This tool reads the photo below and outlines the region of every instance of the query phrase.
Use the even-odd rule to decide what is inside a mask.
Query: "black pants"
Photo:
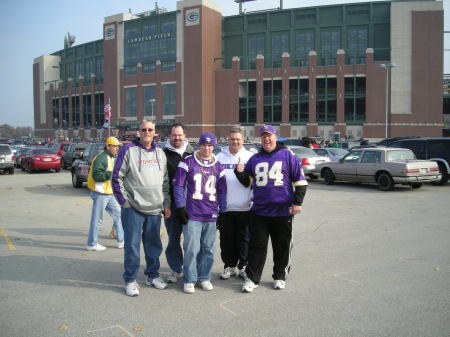
[[[220,234],[220,239],[221,257],[224,264],[224,268],[238,266],[239,270],[247,265],[247,261],[249,241],[249,233],[250,211],[245,211],[241,212],[235,211],[229,211],[220,216],[223,217],[223,224],[219,230]]]
[[[246,270],[247,276],[257,285],[260,281],[266,259],[269,236],[271,240],[273,253],[273,261],[274,263],[272,276],[274,280],[286,280],[290,270],[292,243],[292,216],[265,217],[252,212],[252,219],[250,225],[250,242],[248,258],[248,264]]]

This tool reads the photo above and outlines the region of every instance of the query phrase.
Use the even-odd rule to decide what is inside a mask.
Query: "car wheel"
[[[414,189],[416,189],[422,187],[422,183],[411,183],[411,187]]]
[[[335,177],[331,169],[327,168],[326,168],[323,173],[324,180],[325,184],[329,185],[333,185],[335,180]]]
[[[14,167],[10,167],[12,168],[9,168],[9,174],[12,175],[14,174]]]
[[[442,176],[443,177],[439,180],[434,182],[432,182],[432,184],[437,186],[441,186],[447,183],[449,178],[449,175],[446,168],[443,163],[438,162],[439,170]]]
[[[394,182],[390,174],[386,172],[382,172],[382,173],[378,175],[377,181],[379,189],[383,191],[387,191],[391,190],[394,186]]]
[[[57,172],[57,173],[61,171],[61,168],[57,168],[56,167],[55,172]]]
[[[78,178],[75,172],[72,171],[72,184],[74,188],[80,188],[82,187],[82,183]]]

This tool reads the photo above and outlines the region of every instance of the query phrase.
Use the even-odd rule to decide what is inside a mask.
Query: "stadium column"
[[[222,19],[220,8],[212,2],[199,0],[185,0],[177,3],[178,17],[177,30],[177,59],[182,60],[183,64],[188,66],[182,67],[182,83],[176,83],[183,86],[181,90],[184,120],[187,125],[192,124],[198,127],[189,128],[197,135],[204,131],[214,131],[215,117],[215,70],[219,69],[220,62],[214,62],[214,59],[222,57]]]
[[[308,69],[309,85],[309,116],[307,126],[307,136],[316,136],[318,133],[318,127],[316,117],[316,85],[317,63],[317,53],[314,51],[309,51],[309,65]]]
[[[340,135],[343,136],[347,134],[345,125],[344,116],[344,104],[345,82],[344,78],[345,70],[345,51],[342,49],[337,50],[336,67],[337,80],[336,87],[337,85],[336,92],[336,122],[334,128],[334,132],[340,132]]]
[[[280,126],[280,135],[283,137],[290,137],[290,133],[289,114],[289,75],[290,57],[289,53],[285,52],[282,55],[282,118]]]

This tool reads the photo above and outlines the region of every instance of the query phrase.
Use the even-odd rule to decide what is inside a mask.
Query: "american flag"
[[[109,120],[111,117],[111,105],[109,103],[104,106],[105,119]]]

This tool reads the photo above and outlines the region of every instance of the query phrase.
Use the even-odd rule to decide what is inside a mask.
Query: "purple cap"
[[[276,135],[277,133],[275,129],[272,125],[262,125],[259,130],[260,136],[264,133],[268,133]]]
[[[202,135],[201,133],[198,143],[200,145],[204,144],[211,145],[216,145],[216,139],[214,135],[210,133],[203,133]]]

